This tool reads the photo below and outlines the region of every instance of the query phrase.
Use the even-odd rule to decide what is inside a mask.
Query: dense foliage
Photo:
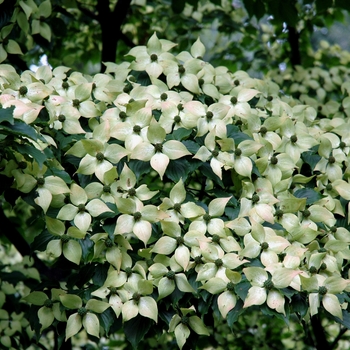
[[[20,54],[23,37],[4,40],[0,49],[0,105],[0,194],[2,227],[0,259],[0,349],[72,348],[81,346],[92,349],[104,346],[112,348],[249,349],[253,348],[348,349],[348,343],[340,340],[350,326],[349,227],[350,72],[346,66],[350,54],[324,42],[318,50],[307,54],[309,65],[286,64],[283,70],[264,67],[267,73],[262,79],[246,72],[244,60],[228,67],[206,61],[206,48],[198,37],[187,50],[154,32],[145,42],[126,51],[125,60],[117,63],[105,62],[101,73],[84,74],[65,64],[42,65],[35,72],[11,63],[12,55]],[[16,22],[1,28],[2,41],[18,27],[48,39],[53,27],[45,24],[51,17],[54,1],[33,2],[18,1]],[[192,19],[188,3],[200,14],[217,13],[228,16],[228,4],[179,1],[172,11]],[[282,64],[288,50],[283,46],[269,48],[270,39],[265,34],[266,57]],[[234,12],[240,19],[264,13],[261,7],[249,7],[250,1],[245,1],[248,11]],[[279,18],[292,28],[300,18],[297,11],[294,18]],[[315,1],[317,13],[328,10]],[[162,14],[165,8],[160,5],[153,10]],[[238,46],[250,51],[243,39]],[[269,2],[256,1],[269,9]],[[28,45],[34,42],[29,34],[26,39]],[[141,0],[131,6],[145,6]],[[87,59],[85,67],[95,62]],[[325,66],[331,57],[332,66]]]

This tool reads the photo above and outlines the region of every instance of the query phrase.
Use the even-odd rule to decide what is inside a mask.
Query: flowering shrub
[[[176,45],[153,34],[146,46],[134,47],[129,53],[131,60],[120,64],[106,63],[106,73],[87,76],[63,66],[53,68],[42,66],[35,72],[26,71],[19,75],[10,65],[0,65],[1,196],[5,217],[20,225],[29,244],[33,258],[21,262],[21,277],[16,283],[2,269],[1,315],[0,341],[4,347],[17,348],[23,344],[23,337],[40,337],[43,332],[54,330],[61,344],[77,336],[83,329],[94,342],[122,329],[135,349],[142,338],[150,334],[160,337],[167,333],[174,336],[180,350],[188,343],[195,344],[199,336],[208,336],[212,333],[211,318],[226,319],[230,328],[245,311],[258,307],[263,314],[276,316],[287,322],[294,315],[303,323],[322,311],[330,318],[349,327],[348,294],[350,290],[348,264],[350,239],[348,214],[350,195],[349,170],[350,124],[346,112],[321,119],[315,108],[296,99],[280,95],[280,87],[271,81],[252,78],[243,71],[231,72],[224,67],[214,67],[202,59],[206,49],[198,39],[189,52],[170,53]],[[17,309],[10,315],[6,308],[13,293],[25,311]],[[349,99],[347,85],[342,86],[345,99]],[[7,325],[16,319],[17,329]],[[21,331],[30,323],[33,330]]]

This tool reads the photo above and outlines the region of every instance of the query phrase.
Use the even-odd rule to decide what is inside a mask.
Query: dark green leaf
[[[246,280],[242,280],[242,281],[235,285],[235,291],[238,296],[243,300],[245,300],[248,293],[249,288],[250,290],[251,284]]]
[[[238,319],[241,314],[246,310],[244,309],[243,308],[243,304],[242,300],[238,300],[238,301],[234,308],[232,310],[231,309],[227,315],[227,323],[232,330],[233,325]]]
[[[175,182],[177,182],[182,178],[183,181],[186,181],[187,178],[189,173],[189,163],[187,160],[183,159],[177,159],[169,162],[169,164],[166,170],[165,175],[170,179]]]
[[[227,128],[227,137],[229,138],[233,138],[234,141],[236,146],[240,144],[239,143],[245,140],[252,140],[252,138],[248,135],[240,131],[238,127],[234,125],[228,125]]]
[[[182,143],[185,145],[189,152],[192,152],[190,153],[194,154],[199,150],[200,146],[198,143],[191,140],[184,140]]]
[[[222,180],[213,172],[208,162],[204,163],[202,163],[202,164],[199,168],[203,175],[208,178],[211,179],[220,186],[223,187],[224,187]]]
[[[66,171],[52,167],[50,167],[48,171],[45,175],[47,176],[51,175],[60,177],[63,180],[68,184],[71,184],[72,180],[70,176]]]
[[[151,170],[150,162],[145,162],[137,160],[130,160],[128,164],[129,168],[133,171],[137,178],[141,177],[141,175],[145,174],[150,172]]]
[[[85,237],[85,239],[81,239],[80,238],[79,243],[82,249],[82,257],[83,261],[88,262],[92,259],[94,253],[93,248],[94,244],[93,243],[90,239],[89,237]]]
[[[124,330],[126,337],[126,338],[131,344],[133,348],[133,349],[137,349],[137,347],[139,343],[147,333],[154,322],[154,321],[151,320],[147,318],[145,318],[139,315],[136,316],[136,317],[124,323]]]
[[[259,306],[259,310],[265,315],[266,315],[270,316],[275,317],[284,321],[288,324],[289,320],[282,314],[274,310],[269,308],[266,304],[264,304]]]
[[[167,136],[167,140],[176,140],[180,141],[186,138],[192,133],[192,129],[179,128],[179,129],[174,130],[172,134],[168,134]]]
[[[12,125],[14,124],[13,112],[15,108],[16,107],[11,107],[9,108],[0,108],[0,123],[7,122]],[[0,129],[1,131],[1,126]]]
[[[1,133],[10,134],[11,134],[18,137],[25,137],[29,138],[33,140],[37,140],[38,139],[38,135],[35,129],[29,125],[22,121],[18,119],[14,119],[14,124],[10,124],[10,123],[6,121],[2,123],[1,123],[0,127]]]
[[[302,158],[304,161],[306,163],[310,165],[311,169],[314,169],[317,163],[320,161],[321,157],[313,151],[302,152]]]
[[[103,264],[99,264],[95,266],[94,267],[94,273],[92,279],[93,283],[99,287],[103,285],[107,277],[108,270],[110,266],[107,262]]]
[[[102,313],[98,315],[99,321],[100,321],[100,325],[104,330],[107,336],[109,333],[110,329],[112,325],[117,322],[116,314],[115,313],[112,309],[113,308],[108,308]]]
[[[300,198],[307,198],[306,203],[308,205],[310,205],[316,202],[324,197],[322,194],[310,188],[303,188],[298,190],[294,193],[294,195],[295,197]]]
[[[14,147],[18,152],[24,154],[24,155],[28,155],[35,159],[39,165],[39,167],[42,167],[44,163],[47,159],[46,155],[40,150],[29,144],[15,144]]]
[[[308,307],[308,303],[306,297],[301,294],[297,294],[292,297],[291,310],[291,312],[295,312],[299,314],[301,316],[299,317],[304,317],[306,314],[309,308]]]
[[[31,248],[32,252],[37,251],[42,251],[46,250],[46,249],[48,242],[54,239],[57,239],[57,237],[52,235],[46,230],[44,230],[44,231],[34,238],[33,242],[31,244]]]

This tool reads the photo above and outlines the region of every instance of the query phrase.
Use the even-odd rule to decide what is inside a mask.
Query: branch
[[[330,346],[327,340],[325,332],[320,319],[319,315],[314,315],[311,319],[311,324],[314,335],[314,338],[316,342],[316,349],[319,350],[330,350]]]
[[[337,344],[341,338],[348,330],[348,328],[344,327],[339,331],[339,332],[337,336],[333,341],[330,346],[330,350],[335,349],[337,345]]]
[[[300,35],[296,28],[289,25],[287,26],[288,32],[288,40],[290,47],[291,51],[291,55],[290,57],[292,66],[294,67],[297,65],[301,65],[301,58],[299,40]]]

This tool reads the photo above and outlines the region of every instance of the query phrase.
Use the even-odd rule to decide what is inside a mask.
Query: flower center
[[[49,299],[47,299],[46,301],[45,299],[44,306],[48,308],[52,308],[53,304],[53,301]]]
[[[128,195],[131,197],[135,196],[136,195],[136,191],[135,188],[130,188],[128,191]]]
[[[264,243],[260,243],[262,244],[260,245],[262,249],[263,250],[267,250],[269,248],[269,244],[266,242],[262,242]]]
[[[29,89],[25,86],[21,86],[19,89],[19,92],[21,96],[23,96],[27,94],[28,90]]]
[[[45,183],[45,179],[43,178],[38,178],[37,181],[37,185],[39,186],[43,186]]]
[[[206,114],[206,117],[209,122],[213,117],[214,116],[212,112],[210,111],[209,110]]]
[[[85,307],[82,307],[78,309],[78,314],[82,317],[86,315],[88,311]]]
[[[204,214],[203,216],[203,220],[208,223],[211,219],[212,218],[211,215],[207,214]]]
[[[235,155],[237,156],[241,156],[242,152],[242,150],[237,148],[235,151]]]
[[[189,318],[186,316],[182,316],[181,319],[181,323],[185,325],[188,325],[189,321]]]
[[[267,132],[267,128],[263,126],[262,126],[259,131],[262,135],[265,135]]]
[[[110,238],[108,238],[104,241],[106,242],[104,243],[107,248],[111,248],[112,247],[114,243],[113,242]]]
[[[177,124],[181,122],[181,117],[178,115],[174,117],[174,122]]]
[[[270,160],[271,164],[276,165],[278,162],[278,158],[275,156],[273,156],[273,158],[272,156]]]
[[[220,268],[219,267],[223,266],[223,262],[222,259],[219,258],[214,261],[214,262],[216,266],[216,267]]]
[[[292,143],[296,143],[298,139],[296,135],[292,135],[290,138],[290,140]]]
[[[174,280],[175,278],[175,272],[173,271],[169,271],[166,275],[167,278],[171,280]]]
[[[162,143],[156,143],[155,145],[154,143],[154,147],[156,151],[157,152],[161,152],[163,148],[163,147]]]
[[[66,119],[65,115],[61,114],[58,116],[58,122],[59,120],[62,124]]]
[[[111,189],[109,185],[104,185],[103,188],[103,192],[106,193],[110,193]]]
[[[76,108],[79,107],[80,103],[81,102],[77,99],[73,99],[72,103],[74,108],[75,106]]]
[[[134,292],[136,293],[133,293],[132,299],[137,303],[138,303],[141,297],[141,296],[138,292]]]
[[[330,156],[328,159],[328,162],[331,164],[335,163],[336,160],[334,156]]]
[[[139,134],[141,130],[141,126],[137,125],[136,124],[133,128],[133,132],[136,132],[134,133]]]
[[[151,61],[154,62],[158,60],[158,56],[155,54],[151,54],[150,57]]]
[[[232,291],[234,291],[234,283],[230,282],[227,284],[227,290]]]
[[[104,154],[102,152],[98,152],[96,155],[96,159],[101,162],[102,161],[104,160]]]
[[[135,221],[137,221],[141,219],[142,215],[140,212],[135,212],[133,215]]]
[[[182,245],[184,242],[184,238],[181,236],[177,237],[176,240],[178,245]]]
[[[128,278],[129,277],[131,276],[133,271],[132,272],[132,268],[128,267],[125,269],[125,272]]]
[[[230,100],[230,102],[234,105],[238,102],[237,97],[233,96]]]
[[[179,65],[178,70],[178,71],[180,74],[184,74],[185,73],[185,69],[183,65]]]
[[[259,195],[255,194],[252,196],[252,201],[254,204],[258,202],[259,202],[260,198]]]
[[[319,294],[323,296],[324,295],[328,292],[327,288],[324,286],[320,286],[318,292]]]
[[[216,234],[215,233],[212,237],[212,242],[217,243],[221,242],[220,241],[220,236],[219,236]]]
[[[268,280],[264,281],[263,287],[267,289],[268,290],[272,290],[270,289],[274,288],[274,285],[271,279],[266,279]]]
[[[180,212],[181,208],[181,204],[179,203],[175,203],[173,208],[175,208],[173,209],[177,212]]]
[[[60,241],[64,244],[69,242],[68,241],[70,240],[70,238],[67,234],[63,234],[60,239],[62,240]]]

